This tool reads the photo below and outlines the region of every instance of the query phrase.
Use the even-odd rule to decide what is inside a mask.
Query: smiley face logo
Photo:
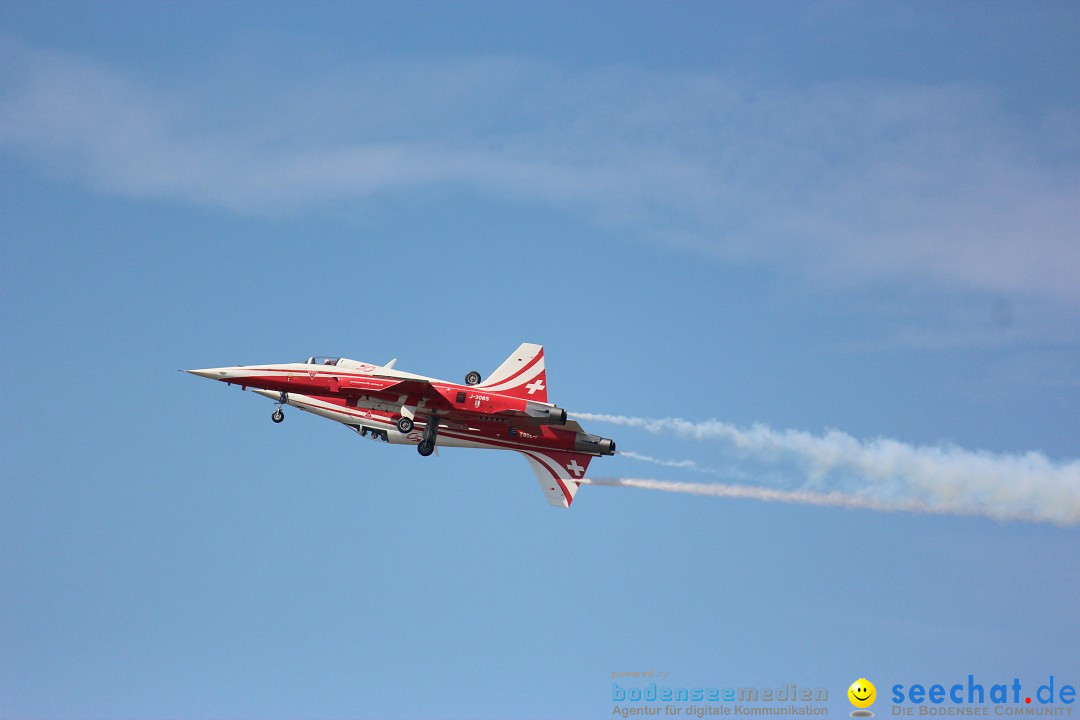
[[[866,708],[873,704],[876,698],[876,688],[872,683],[864,678],[860,678],[851,685],[848,690],[848,697],[853,706],[860,708]]]

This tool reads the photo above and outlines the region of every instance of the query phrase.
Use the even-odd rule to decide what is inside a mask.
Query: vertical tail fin
[[[512,355],[505,361],[483,382],[477,386],[496,392],[522,398],[546,403],[548,401],[546,375],[543,346],[523,342]]]

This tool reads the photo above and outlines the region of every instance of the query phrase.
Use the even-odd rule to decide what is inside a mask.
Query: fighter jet
[[[524,343],[484,381],[478,371],[469,372],[461,385],[394,369],[396,359],[381,366],[339,357],[310,357],[302,362],[186,370],[191,374],[240,386],[276,401],[272,421],[280,424],[284,419],[283,406],[287,405],[339,422],[365,437],[393,444],[415,444],[421,456],[430,456],[440,446],[514,450],[527,458],[550,505],[567,509],[573,500],[592,457],[615,454],[614,441],[586,433],[576,421],[568,420],[566,411],[548,402],[543,346]]]

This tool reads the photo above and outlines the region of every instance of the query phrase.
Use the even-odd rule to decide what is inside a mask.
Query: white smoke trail
[[[975,508],[933,506],[920,501],[884,501],[867,496],[853,495],[837,492],[823,493],[810,490],[781,490],[749,486],[717,483],[694,483],[638,478],[584,478],[579,482],[586,484],[616,487],[630,487],[680,493],[744,499],[857,509],[865,509],[896,512],[914,512],[976,515],[981,513]]]
[[[623,457],[667,467],[691,470],[697,472],[710,473],[714,473],[714,471],[702,468],[693,460],[666,460],[630,451],[619,450],[617,454]]]
[[[728,481],[734,480],[736,481],[762,484],[765,480],[765,484],[782,485],[785,479],[776,473],[752,472],[732,466],[728,466],[722,469],[702,466],[693,460],[674,460],[664,459],[631,451],[619,450],[616,454],[621,457],[665,467],[688,470],[697,473],[721,477]]]
[[[760,423],[747,430],[715,420],[697,423],[677,418],[654,419],[578,413],[580,419],[641,428],[653,433],[668,433],[694,439],[725,441],[734,451],[759,461],[791,462],[815,484],[840,474],[856,478],[856,490],[850,493],[823,493],[804,486],[787,490],[628,479],[607,484],[627,485],[661,490],[870,509],[981,515],[1004,520],[1022,520],[1071,525],[1080,522],[1080,461],[1056,463],[1040,453],[1004,454],[966,450],[954,446],[918,447],[885,438],[864,442],[834,429],[821,436],[794,430],[776,431]]]

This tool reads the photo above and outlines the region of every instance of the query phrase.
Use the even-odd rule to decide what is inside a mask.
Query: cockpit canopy
[[[326,366],[336,366],[341,359],[342,358],[331,357],[313,356],[305,360],[306,364]]]

